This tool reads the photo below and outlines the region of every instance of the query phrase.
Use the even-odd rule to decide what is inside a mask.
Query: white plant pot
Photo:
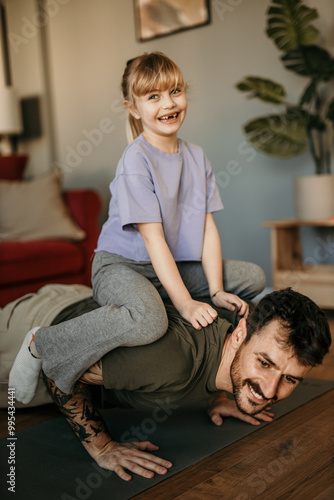
[[[294,178],[294,188],[295,206],[296,218],[302,220],[323,220],[334,216],[334,175],[330,174],[326,174],[322,175],[317,175],[300,177]]]

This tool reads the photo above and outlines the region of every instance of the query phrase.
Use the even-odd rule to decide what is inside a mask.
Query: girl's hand
[[[182,306],[178,308],[179,312],[186,320],[190,322],[195,329],[199,330],[203,327],[205,327],[212,323],[217,317],[218,313],[208,304],[197,301],[190,299],[185,302]]]
[[[246,320],[249,314],[249,307],[247,303],[241,299],[236,295],[220,290],[215,295],[211,300],[217,307],[221,307],[229,310],[234,311],[237,306],[239,316],[243,316]]]

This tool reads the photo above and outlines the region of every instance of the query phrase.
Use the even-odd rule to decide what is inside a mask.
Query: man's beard
[[[257,382],[247,379],[242,380],[240,372],[240,358],[243,347],[242,345],[237,352],[232,362],[230,370],[230,374],[233,390],[235,400],[238,410],[244,414],[249,415],[255,415],[261,412],[269,405],[274,402],[275,398],[270,400],[269,400],[264,396],[260,387]],[[245,396],[242,396],[242,389],[248,385],[258,394],[263,397],[263,403],[257,403],[253,401]],[[245,399],[247,402],[247,406],[253,407],[253,410],[245,410]]]

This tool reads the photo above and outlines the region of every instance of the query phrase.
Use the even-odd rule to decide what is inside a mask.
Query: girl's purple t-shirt
[[[127,147],[118,164],[115,178],[110,185],[111,197],[108,219],[103,226],[96,251],[107,251],[135,261],[150,261],[144,242],[137,227],[137,223],[162,223],[166,241],[175,261],[201,261],[206,213],[214,212],[222,209],[223,207],[210,163],[200,147],[178,139],[179,150],[175,155],[162,152],[151,145],[140,135]]]

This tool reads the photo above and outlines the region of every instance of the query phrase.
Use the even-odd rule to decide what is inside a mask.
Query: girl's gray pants
[[[167,329],[168,320],[163,300],[168,297],[157,276],[150,262],[135,262],[111,253],[101,251],[95,254],[92,269],[92,280],[94,297],[101,307],[86,314],[54,326],[40,328],[35,335],[36,348],[42,360],[42,367],[46,375],[53,380],[59,389],[65,393],[70,393],[81,374],[108,352],[117,347],[149,344],[163,336]],[[254,264],[240,261],[223,260],[224,290],[235,294],[245,299],[251,299],[261,292],[265,285],[265,275],[261,268]],[[209,296],[208,284],[200,262],[178,262],[177,266],[184,283],[193,298]]]

